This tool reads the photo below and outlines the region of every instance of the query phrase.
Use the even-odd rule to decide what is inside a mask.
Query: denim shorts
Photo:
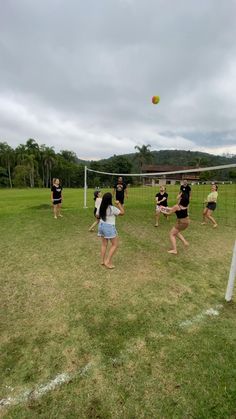
[[[100,222],[98,228],[98,235],[99,237],[103,237],[107,239],[111,239],[116,237],[117,235],[117,231],[115,225],[109,224],[105,222]]]

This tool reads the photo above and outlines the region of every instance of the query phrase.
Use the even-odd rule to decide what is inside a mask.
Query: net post
[[[87,166],[85,166],[84,171],[84,208],[87,208]]]
[[[230,272],[229,276],[228,283],[225,296],[225,300],[228,302],[231,301],[233,293],[234,284],[236,275],[236,241],[235,241],[233,253],[232,259]]]

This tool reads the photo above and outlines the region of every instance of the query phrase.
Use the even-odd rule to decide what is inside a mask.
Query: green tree
[[[143,145],[140,147],[136,145],[135,148],[136,149],[138,150],[138,153],[136,153],[135,158],[138,162],[140,170],[140,172],[142,172],[142,168],[145,163],[147,163],[147,164],[152,162],[153,158],[151,151],[148,149],[152,146],[148,144],[149,145]]]
[[[0,166],[0,187],[8,187],[9,185],[9,183],[7,171],[5,168]]]
[[[229,178],[235,180],[236,180],[236,169],[231,169],[229,172]]]
[[[51,185],[52,179],[52,169],[56,162],[56,155],[54,151],[53,147],[45,147],[43,151],[43,152],[42,158],[43,164],[46,170],[45,177],[45,186],[48,187]]]
[[[34,154],[28,154],[30,155],[26,155],[24,162],[25,165],[28,169],[29,183],[31,188],[33,188],[35,185],[35,176],[37,172],[38,167],[38,163]]]
[[[69,163],[73,163],[77,164],[78,163],[78,159],[76,154],[74,152],[66,150],[62,150],[61,149],[60,154],[64,159],[65,160],[69,162]]]
[[[39,147],[35,140],[31,139],[29,139],[26,143],[26,145],[21,144],[15,149],[16,159],[17,165],[21,166],[21,170],[22,174],[24,171],[25,182],[27,185],[33,188],[35,185],[35,180],[38,180],[38,170],[40,155]],[[22,170],[23,166],[27,168],[27,170]]]
[[[18,164],[22,164],[25,159],[27,155],[27,153],[26,146],[22,144],[21,144],[15,149],[16,163]]]
[[[5,142],[1,142],[0,145],[0,161],[3,167],[6,168],[8,176],[9,184],[10,188],[12,188],[12,177],[11,173],[12,169],[14,166],[15,157],[14,150]]]
[[[36,156],[35,157],[39,155],[39,146],[35,140],[30,138],[30,139],[27,140],[26,143],[25,147],[28,154],[32,154]]]
[[[30,176],[29,171],[30,171],[30,167],[28,167],[22,164],[19,164],[15,167],[14,172],[14,186],[20,188],[29,186],[28,182],[26,181],[28,180]]]
[[[132,165],[132,164],[129,159],[124,156],[120,155],[122,156],[114,156],[110,161],[110,172],[113,173],[127,173],[127,174],[131,173]]]

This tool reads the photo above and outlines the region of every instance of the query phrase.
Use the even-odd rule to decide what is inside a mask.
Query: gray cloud
[[[0,22],[1,28],[0,51],[1,55],[0,80],[0,137],[14,147],[30,137],[52,146],[57,150],[64,148],[74,150],[80,158],[100,158],[116,154],[133,152],[136,144],[152,144],[153,149],[179,148],[215,152],[236,152],[236,124],[235,120],[236,100],[234,93],[236,86],[235,72],[236,68],[235,26],[236,4],[234,0],[223,2],[219,0],[181,0],[177,2],[160,0],[88,0],[48,1],[34,2],[28,0],[2,2]],[[151,105],[151,97],[158,93],[162,99],[157,106]]]

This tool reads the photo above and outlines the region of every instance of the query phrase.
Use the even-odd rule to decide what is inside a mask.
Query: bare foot
[[[175,250],[169,250],[168,253],[171,254],[177,254],[177,251]]]
[[[57,219],[57,216],[54,216],[54,219]]]
[[[60,214],[57,216],[62,217],[64,216]]]
[[[188,247],[189,246],[189,242],[185,241],[187,242],[183,242],[184,246]]]
[[[206,225],[206,222],[202,222],[201,225]]]
[[[159,225],[160,224],[155,224],[155,227],[158,227]]]
[[[116,267],[113,265],[104,263],[105,267],[109,269],[113,269]]]
[[[214,223],[213,228],[215,228],[219,225],[215,224]]]

